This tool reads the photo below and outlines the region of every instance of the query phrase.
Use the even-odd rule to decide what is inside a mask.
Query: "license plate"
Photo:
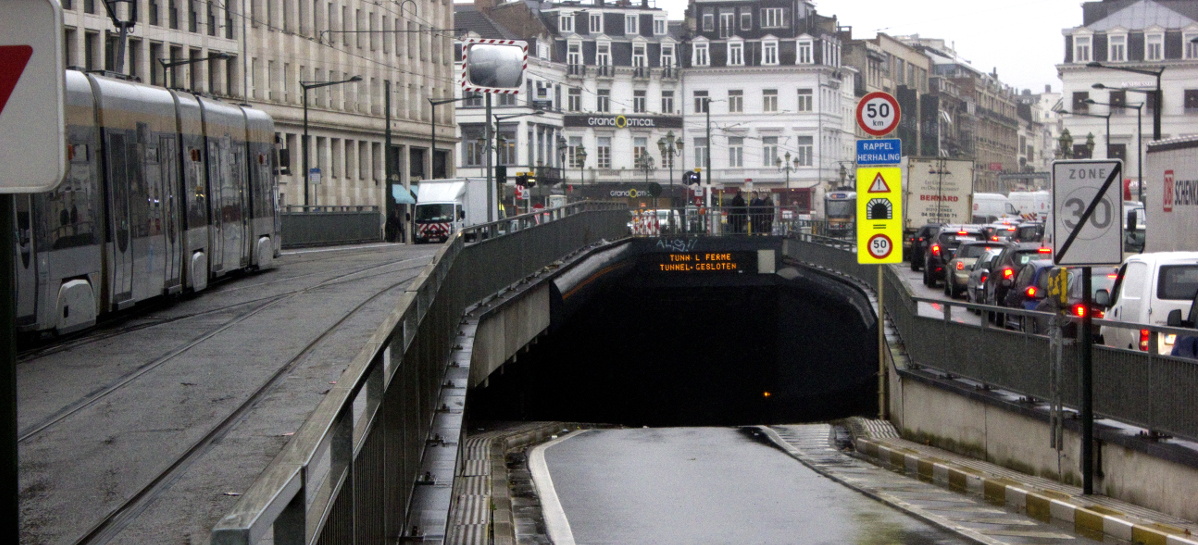
[[[1169,345],[1173,345],[1174,344],[1176,339],[1176,335],[1174,334],[1167,334],[1165,338],[1165,344]]]

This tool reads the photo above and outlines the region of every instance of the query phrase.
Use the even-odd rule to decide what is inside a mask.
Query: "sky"
[[[816,12],[825,16],[836,15],[841,26],[852,26],[854,39],[872,39],[879,30],[890,35],[918,34],[922,37],[943,39],[956,47],[957,54],[985,73],[997,69],[1000,81],[1019,90],[1027,89],[1040,94],[1048,84],[1058,93],[1062,88],[1054,66],[1063,61],[1064,43],[1062,30],[1082,25],[1081,0],[1009,0],[1001,2],[972,0],[816,0]],[[655,0],[656,7],[667,10],[670,20],[681,20],[689,0]]]

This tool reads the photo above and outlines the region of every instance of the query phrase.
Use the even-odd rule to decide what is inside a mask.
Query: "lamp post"
[[[684,144],[682,138],[677,138],[671,129],[665,137],[659,138],[657,144],[664,162],[667,163],[669,169],[670,203],[672,209],[673,203],[673,190],[674,180],[672,170],[675,156],[681,156],[682,151]],[[673,217],[671,213],[669,219],[671,230],[673,230]]]
[[[783,158],[775,157],[775,162],[779,170],[785,172],[785,189],[783,206],[788,205],[791,200],[791,196],[789,192],[789,176],[791,172],[796,171],[800,165],[800,159],[796,156],[792,158],[791,153],[787,150]]]
[[[326,82],[306,82],[301,80],[299,83],[302,89],[302,102],[304,119],[303,124],[303,145],[304,149],[303,157],[304,195],[304,206],[308,206],[308,200],[310,173],[309,168],[310,163],[309,158],[310,153],[309,138],[307,92],[312,89],[353,82],[357,82],[363,79],[356,75],[346,80]],[[316,202],[315,195],[312,202]]]
[[[1116,106],[1126,107],[1130,106],[1136,108],[1137,114],[1137,196],[1139,201],[1142,202],[1143,183],[1142,170],[1143,151],[1142,150],[1142,109],[1145,103],[1141,103],[1137,105],[1124,104]],[[1085,99],[1084,102],[1088,104],[1093,104],[1104,105],[1108,107],[1108,116],[1107,120],[1109,128],[1109,118],[1110,112],[1109,108],[1114,105],[1107,103],[1097,102],[1092,99]],[[1109,142],[1108,144],[1108,159],[1109,157]]]
[[[435,112],[435,107],[446,104],[470,99],[476,97],[469,97],[465,97],[436,100],[429,98],[427,99],[434,111],[430,112],[430,142],[429,171],[428,176],[432,180],[435,161],[435,129],[436,125]],[[390,111],[388,108],[387,115],[387,120],[388,134],[389,136],[390,118]],[[390,81],[384,81],[388,88],[390,85]]]
[[[1143,93],[1147,96],[1153,95],[1157,92],[1152,90],[1118,87],[1108,87],[1100,83],[1095,83],[1091,88],[1098,89],[1130,91],[1139,93]],[[1161,108],[1159,96],[1158,95],[1154,113],[1154,132],[1153,141],[1158,141],[1160,138],[1159,115]],[[1142,131],[1142,109],[1147,103],[1142,103],[1137,109],[1137,123],[1138,131]],[[1137,199],[1143,203],[1143,180],[1141,179],[1137,189]],[[1142,144],[1138,144],[1140,147],[1139,154],[1137,158],[1138,163],[1142,158]]]
[[[169,73],[170,79],[170,88],[178,88],[174,70],[175,67],[189,65],[209,60],[223,60],[233,58],[233,56],[222,52],[216,52],[202,58],[190,59],[175,61],[169,61],[163,58],[157,58],[158,62],[162,65],[164,72],[164,79]]]
[[[1111,114],[1095,114],[1080,112],[1076,112],[1060,111],[1060,113],[1071,115],[1091,117],[1102,118],[1106,118],[1106,150],[1105,154],[1108,159],[1110,156],[1110,120]]]
[[[1159,141],[1161,137],[1162,102],[1161,75],[1165,69],[1163,67],[1158,70],[1151,70],[1118,66],[1105,65],[1099,62],[1090,62],[1086,66],[1092,68],[1103,68],[1151,76],[1155,77],[1155,89],[1151,91],[1141,91],[1133,89],[1127,89],[1139,92],[1145,92],[1150,94],[1153,98],[1154,105],[1153,112],[1153,141]],[[1102,84],[1095,84],[1094,88],[1102,89],[1106,87],[1097,87]]]
[[[492,162],[493,154],[492,138],[497,143],[506,147],[506,138],[497,134],[499,123],[504,120],[533,115],[544,115],[544,110],[536,110],[532,112],[522,113],[504,116],[492,115],[490,106],[491,95],[487,93],[486,98],[488,106],[487,111],[488,116],[487,120],[484,150],[486,154],[486,175],[488,191],[488,201],[493,203],[497,200],[492,193],[495,189],[493,174],[494,166],[500,159],[496,154]],[[493,218],[490,214],[491,206],[488,206],[488,221],[493,221],[498,218]],[[490,122],[493,116],[494,122]],[[519,207],[517,202],[517,211]]]
[[[585,164],[587,156],[586,150],[581,145],[576,148],[575,157],[577,163],[580,170],[580,186],[585,185]]]
[[[128,32],[135,27],[138,17],[137,0],[103,0],[105,9],[113,25],[120,31],[114,65],[114,72],[123,74],[125,50],[127,41]]]

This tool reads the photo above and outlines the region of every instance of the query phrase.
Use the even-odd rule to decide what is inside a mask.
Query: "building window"
[[[597,140],[597,155],[596,164],[598,168],[605,169],[611,169],[611,154],[612,150],[611,145],[611,137],[599,137]]]
[[[730,38],[734,33],[735,27],[734,12],[720,13],[720,38]]]
[[[626,26],[625,31],[625,35],[634,35],[639,34],[639,15],[635,14],[630,14],[625,17]]]
[[[743,90],[730,90],[728,93],[728,109],[729,113],[743,113]]]
[[[708,96],[708,91],[694,91],[694,113],[706,113],[709,105]]]
[[[796,64],[813,64],[813,42],[809,39],[803,39],[798,41],[796,61]]]
[[[567,64],[573,66],[578,66],[583,64],[581,49],[581,43],[576,42],[568,43],[567,60]]]
[[[661,92],[661,114],[672,114],[674,111],[674,91],[670,90]]]
[[[635,90],[633,104],[634,113],[645,113],[647,110],[646,101],[647,103],[647,91],[643,90]]]
[[[596,109],[597,111],[606,113],[610,112],[610,89],[598,89],[596,98],[597,102]]]
[[[1164,58],[1163,53],[1163,44],[1164,38],[1163,34],[1146,34],[1145,39],[1145,60],[1161,60]]]
[[[1184,89],[1184,103],[1185,113],[1189,114],[1192,113],[1198,113],[1198,89]]]
[[[1109,144],[1107,158],[1110,159],[1117,159],[1122,160],[1126,165],[1127,159],[1127,144]]]
[[[778,58],[778,41],[763,41],[762,58],[762,65],[776,65],[779,63]]]
[[[760,16],[761,28],[780,28],[784,27],[783,12],[783,8],[762,8]]]
[[[728,66],[740,66],[744,65],[743,50],[743,43],[739,42],[730,42],[728,45]]]
[[[763,151],[762,155],[763,159],[763,167],[775,167],[778,154],[777,150],[778,146],[778,137],[762,137]]]
[[[497,98],[498,98],[497,106],[517,106],[517,95],[513,94],[506,93],[504,94],[499,94]]]
[[[568,110],[576,112],[582,110],[582,103],[581,88],[568,88]]]
[[[741,30],[752,30],[752,20],[751,13],[745,12],[746,13],[741,13],[740,17],[741,27],[740,25]]]
[[[797,94],[798,97],[797,112],[809,112],[813,111],[813,89],[798,89]]]
[[[589,16],[589,30],[590,34],[603,34],[603,17],[601,13],[591,13]]]
[[[813,137],[809,136],[800,136],[796,138],[797,144],[797,158],[799,162],[799,166],[812,166],[814,153],[813,150]]]
[[[1112,62],[1119,62],[1126,61],[1126,47],[1127,35],[1113,35],[1108,37],[1108,60]]]
[[[660,64],[664,67],[672,67],[675,65],[674,50],[674,46],[671,44],[661,44],[661,55]]]
[[[744,137],[728,137],[729,159],[728,167],[735,168],[743,167],[743,153]]]
[[[633,140],[633,152],[632,161],[633,165],[640,165],[643,157],[648,157],[647,141],[647,137],[635,137]]]
[[[708,151],[707,140],[706,138],[694,138],[694,143],[693,148],[694,150],[695,164],[706,168],[708,156],[707,151]]]
[[[646,44],[633,44],[633,57],[632,59],[634,67],[643,67],[647,66],[646,51]]]
[[[463,166],[470,167],[476,167],[484,165],[485,161],[485,144],[484,127],[481,125],[462,125]]]
[[[463,105],[466,107],[481,107],[484,105],[483,100],[483,94],[478,92],[470,91],[466,91],[464,94],[464,99]]]
[[[1076,63],[1091,62],[1091,42],[1092,38],[1089,36],[1074,36],[1074,62]]]
[[[1074,92],[1072,99],[1072,112],[1077,113],[1088,113],[1089,109],[1089,105],[1084,101],[1089,98],[1089,92]]]
[[[559,13],[559,32],[564,33],[574,33],[574,17],[573,13],[567,12]]]
[[[570,168],[579,168],[582,166],[578,158],[578,151],[582,146],[582,137],[578,136],[572,136],[568,138],[567,160],[567,166]]]
[[[714,31],[714,14],[709,12],[703,14],[703,31]]]
[[[667,32],[667,23],[666,19],[662,18],[655,18],[653,22],[654,26],[654,35],[665,35]]]
[[[1126,102],[1126,91],[1118,90],[1119,91],[1113,90],[1109,93],[1108,101],[1109,105],[1109,112],[1113,114],[1122,114],[1125,112]]]
[[[610,43],[601,43],[597,44],[596,65],[601,66],[607,66],[611,64],[611,50]]]
[[[765,89],[763,92],[763,112],[778,112],[778,93],[777,89]]]
[[[694,45],[694,57],[692,60],[694,66],[708,66],[709,64],[708,43],[704,42],[705,43],[698,43]]]
[[[1186,33],[1183,35],[1184,53],[1184,59],[1198,59],[1198,43],[1193,43],[1192,40],[1198,39],[1198,33]]]

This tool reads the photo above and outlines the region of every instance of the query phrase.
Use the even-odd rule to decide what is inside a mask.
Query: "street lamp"
[[[645,180],[648,185],[649,181],[649,173],[654,167],[654,160],[647,152],[643,151],[637,159],[636,164],[636,168],[642,169],[645,173]]]
[[[580,170],[580,186],[585,185],[585,173],[584,171],[587,154],[586,150],[580,144],[576,149],[575,156],[576,162]]]
[[[1161,137],[1162,102],[1161,75],[1165,69],[1163,67],[1158,70],[1151,70],[1126,67],[1105,65],[1095,61],[1087,64],[1086,66],[1092,68],[1103,68],[1128,72],[1151,76],[1155,77],[1155,89],[1151,91],[1140,91],[1133,89],[1128,89],[1133,91],[1150,93],[1153,98],[1154,105],[1153,114],[1153,141],[1159,141]],[[1107,87],[1098,87],[1098,83],[1092,88],[1102,89]]]
[[[188,59],[176,61],[169,61],[163,58],[157,58],[158,62],[162,65],[164,72],[164,77],[169,73],[171,83],[170,88],[178,88],[175,73],[173,70],[174,67],[189,65],[209,60],[222,60],[234,58],[232,55],[220,52],[215,52],[205,57],[193,59]]]
[[[304,186],[304,206],[308,205],[309,182],[310,180],[309,159],[310,151],[309,143],[308,110],[307,92],[312,89],[353,82],[360,82],[362,78],[356,75],[346,80],[326,82],[306,82],[301,80],[299,83],[302,89],[302,102],[304,118],[303,125],[304,132],[303,135],[304,156],[303,166]],[[313,202],[316,202],[315,196],[313,196]]]
[[[563,136],[558,136],[557,143],[558,157],[559,159],[558,168],[561,173],[562,181],[565,182],[565,171],[566,155],[568,151],[568,140]]]
[[[435,161],[435,128],[436,124],[435,115],[435,107],[446,104],[476,98],[472,96],[465,96],[465,97],[437,100],[428,98],[432,112],[430,112],[430,155],[429,160],[430,170],[428,174],[430,179],[434,177],[433,173]],[[388,107],[387,114],[388,121],[387,124],[389,135],[390,119],[390,110]],[[390,81],[383,82],[389,87]],[[387,96],[389,97],[389,91]]]
[[[1137,192],[1137,197],[1140,202],[1143,202],[1143,187],[1144,183],[1142,175],[1142,162],[1143,158],[1142,143],[1142,109],[1145,103],[1141,103],[1137,105],[1130,105],[1126,104],[1120,105],[1113,105],[1109,103],[1096,102],[1092,99],[1085,99],[1083,102],[1090,104],[1104,105],[1108,107],[1108,128],[1109,124],[1110,107],[1115,106],[1128,106],[1136,108],[1137,114],[1137,175],[1138,179]],[[1108,144],[1108,159],[1109,157],[1109,142]]]
[[[103,0],[105,9],[113,24],[120,32],[114,64],[114,72],[123,73],[124,58],[128,32],[135,27],[138,17],[137,0]]]
[[[1079,112],[1070,112],[1061,110],[1059,113],[1070,115],[1093,117],[1100,118],[1105,118],[1106,122],[1106,157],[1110,158],[1110,120],[1111,114],[1109,113],[1104,115]]]
[[[660,138],[657,142],[659,150],[664,162],[667,163],[669,170],[670,190],[670,197],[671,209],[674,203],[672,199],[674,194],[673,190],[674,180],[672,170],[675,156],[681,156],[684,144],[682,138],[676,138],[672,130],[664,137]],[[671,214],[670,219],[671,229],[673,229],[673,218]]]
[[[800,159],[796,155],[792,160],[790,151],[785,152],[785,159],[776,157],[776,164],[779,170],[786,172],[786,185],[787,193],[789,196],[789,176],[790,172],[796,171],[800,165]]]

